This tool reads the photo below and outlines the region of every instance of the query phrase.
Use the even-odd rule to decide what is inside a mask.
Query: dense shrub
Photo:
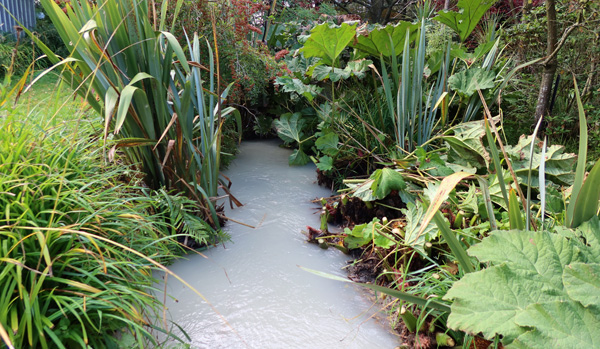
[[[215,16],[216,22],[216,40],[218,48],[221,83],[222,88],[233,82],[233,89],[230,94],[230,101],[250,107],[261,107],[268,104],[270,83],[280,69],[272,54],[262,41],[264,27],[262,19],[267,7],[261,4],[245,0],[238,0],[229,2],[219,2],[211,6],[205,1],[184,2],[179,14],[178,20],[174,23],[173,33],[181,42],[185,42],[186,33],[190,38],[194,32],[198,32],[200,36],[212,43],[215,39],[211,22],[211,16]],[[176,8],[174,2],[170,2],[168,16],[174,16]]]

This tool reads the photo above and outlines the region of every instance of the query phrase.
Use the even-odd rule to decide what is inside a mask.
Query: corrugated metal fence
[[[16,17],[21,24],[28,28],[34,27],[36,22],[34,3],[34,0],[0,0],[0,3],[5,6],[0,6],[0,32],[14,32],[14,26],[19,25],[9,13]]]

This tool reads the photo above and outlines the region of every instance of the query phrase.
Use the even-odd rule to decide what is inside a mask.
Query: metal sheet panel
[[[28,28],[34,28],[36,21],[34,0],[0,0],[0,4],[4,5],[4,7],[0,6],[0,32],[14,32],[14,26],[18,25],[14,18],[10,15],[12,14],[24,26]]]

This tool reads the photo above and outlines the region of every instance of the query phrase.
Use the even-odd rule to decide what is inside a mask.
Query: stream
[[[167,298],[168,316],[185,330],[190,337],[194,348],[391,348],[398,346],[398,340],[387,328],[385,315],[375,314],[380,307],[371,302],[363,289],[354,285],[324,278],[302,270],[297,265],[344,277],[347,273],[342,269],[351,258],[334,249],[323,250],[316,245],[306,243],[306,237],[300,232],[308,226],[319,227],[318,206],[309,202],[313,199],[331,195],[329,191],[317,185],[314,165],[299,167],[288,167],[288,157],[292,151],[278,147],[278,141],[247,141],[241,145],[239,154],[226,173],[233,183],[232,192],[245,206],[231,210],[226,203],[226,214],[233,219],[256,227],[255,229],[229,222],[225,228],[232,237],[231,241],[203,252],[204,256],[191,254],[171,265],[170,269],[189,283],[206,297],[210,305],[173,277],[168,277],[167,292],[173,298]],[[182,334],[176,328],[173,333]]]

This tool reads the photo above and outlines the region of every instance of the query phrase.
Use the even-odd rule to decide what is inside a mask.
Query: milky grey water
[[[323,278],[301,270],[297,265],[342,276],[349,257],[334,249],[324,250],[315,245],[306,243],[301,231],[308,225],[319,227],[318,208],[309,200],[330,195],[329,191],[315,184],[315,166],[289,167],[286,160],[292,151],[280,148],[276,141],[250,141],[242,144],[239,154],[226,173],[233,182],[232,192],[245,206],[227,211],[228,217],[258,227],[254,229],[229,222],[225,228],[232,235],[232,242],[204,252],[206,258],[194,254],[172,265],[171,270],[182,277],[203,294],[213,307],[203,301],[189,289],[172,277],[168,279],[167,291],[178,301],[167,299],[169,316],[186,330],[194,348],[393,348],[398,345],[397,339],[385,328],[385,314],[371,318],[373,305],[359,287]]]

